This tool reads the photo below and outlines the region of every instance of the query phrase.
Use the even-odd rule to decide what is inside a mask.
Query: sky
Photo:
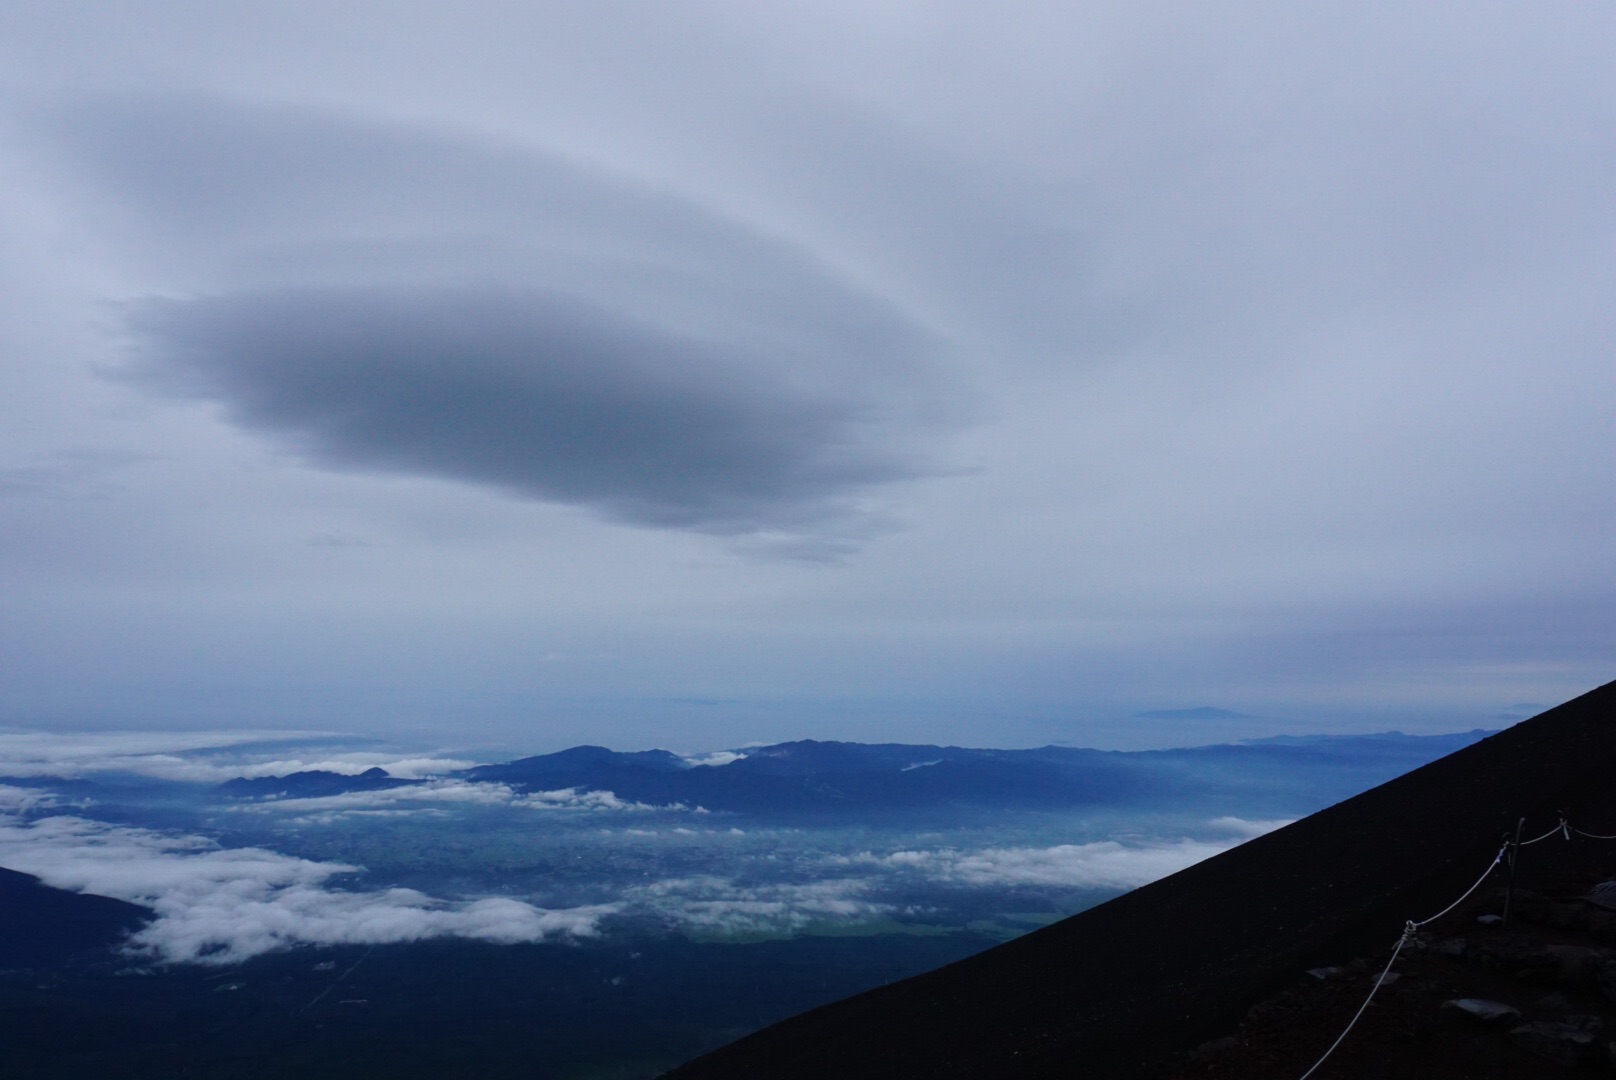
[[[800,737],[996,745],[1164,746],[1286,731],[1492,727],[1610,680],[1616,643],[1616,184],[1616,10],[1594,4],[714,3],[14,3],[0,13],[0,724],[19,730],[349,731],[428,744],[551,750],[581,742],[695,752]]]

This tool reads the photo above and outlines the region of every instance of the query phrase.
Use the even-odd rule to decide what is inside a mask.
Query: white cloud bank
[[[61,801],[52,793],[9,785],[0,784],[0,814],[21,812],[59,806]]]
[[[1247,819],[1230,816],[1224,816],[1212,820],[1209,824],[1215,828],[1232,832],[1247,840],[1292,824],[1295,819]]]
[[[683,761],[691,767],[706,766],[720,767],[744,759],[750,755],[743,752],[727,750],[722,750],[694,755],[681,755]]]
[[[615,909],[610,904],[549,911],[506,897],[451,903],[405,888],[353,892],[330,887],[331,878],[362,872],[360,867],[298,858],[259,848],[223,849],[202,837],[165,835],[151,830],[112,825],[67,815],[52,815],[30,821],[0,815],[0,865],[36,875],[51,886],[120,898],[150,907],[158,917],[130,940],[134,948],[157,961],[224,965],[297,944],[387,944],[450,936],[513,944],[594,935],[601,917]]]
[[[1025,846],[990,848],[969,852],[949,848],[899,851],[881,856],[866,851],[855,856],[832,858],[833,863],[916,873],[935,880],[975,887],[1048,886],[1079,888],[1137,888],[1221,853],[1243,841],[1290,823],[1286,821],[1253,821],[1226,816],[1210,823],[1217,829],[1236,833],[1241,838],[1233,842],[1184,838],[1169,842],[1126,844],[1114,841],[1035,847]]]
[[[864,898],[871,885],[865,881],[848,878],[802,883],[766,883],[744,884],[717,876],[701,875],[663,880],[627,890],[625,904],[685,930],[720,934],[789,933],[813,923],[825,921],[861,922],[891,912],[893,907]]]
[[[106,732],[84,733],[0,732],[0,776],[77,778],[97,773],[128,773],[160,780],[194,783],[219,783],[238,777],[280,776],[303,771],[322,771],[354,776],[376,766],[401,779],[423,779],[474,766],[478,762],[441,756],[401,756],[398,752],[308,750],[307,743],[318,738],[330,742],[330,736],[309,732],[226,731],[222,732]],[[247,747],[281,744],[279,751],[253,751]]]
[[[467,759],[440,757],[399,757],[395,754],[372,752],[355,752],[316,758],[289,758],[218,767],[207,777],[211,780],[217,775],[222,779],[240,777],[255,778],[287,775],[298,772],[319,771],[353,776],[381,766],[391,777],[402,779],[426,779],[469,768],[480,763]]]
[[[624,909],[658,918],[670,926],[687,931],[726,935],[791,933],[821,922],[861,922],[896,913],[900,906],[880,900],[886,875],[909,875],[969,888],[1039,887],[1129,889],[1157,880],[1227,850],[1246,839],[1286,824],[1229,818],[1210,823],[1218,830],[1237,833],[1239,840],[1180,839],[1168,842],[1135,844],[1110,841],[1071,845],[1003,847],[966,851],[950,848],[830,857],[824,861],[843,872],[837,877],[803,883],[745,883],[712,874],[665,879],[625,891]]]
[[[863,856],[867,864],[917,872],[932,878],[973,886],[1012,886],[1017,885],[1110,888],[1133,888],[1161,878],[1228,849],[1228,845],[1201,841],[1181,840],[1171,844],[1131,847],[1111,841],[1077,845],[996,848],[970,853],[951,849],[899,851],[883,857]]]
[[[381,812],[402,812],[411,807],[425,809],[434,804],[505,806],[541,810],[600,811],[679,811],[706,812],[702,807],[692,808],[680,803],[659,806],[623,799],[607,790],[586,790],[574,787],[522,794],[507,784],[446,779],[412,786],[340,793],[328,796],[270,798],[234,806],[235,810],[261,812],[281,811],[313,815],[370,814]]]

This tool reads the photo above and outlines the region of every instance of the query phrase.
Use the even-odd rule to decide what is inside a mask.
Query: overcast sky
[[[697,750],[794,737],[1133,746],[1290,730],[1466,727],[1565,698],[1616,676],[1616,10],[1605,4],[698,3],[84,3],[11,0],[0,14],[0,723],[21,728],[290,726],[548,749],[584,741]],[[1134,717],[1212,704],[1262,721]]]

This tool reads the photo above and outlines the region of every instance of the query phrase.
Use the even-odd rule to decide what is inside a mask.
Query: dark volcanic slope
[[[1349,946],[1394,942],[1405,918],[1427,918],[1466,888],[1496,854],[1502,832],[1523,814],[1542,831],[1564,811],[1593,831],[1616,834],[1616,682],[1294,824],[1065,921],[942,969],[833,1004],[763,1030],[673,1071],[669,1080],[847,1077],[1133,1077],[1160,1070],[1176,1051],[1229,1027],[1247,1005],[1318,957]]]
[[[34,876],[0,868],[0,968],[49,966],[65,962],[76,955],[110,947],[151,919],[152,913],[145,908],[108,897],[70,892],[45,886]]]

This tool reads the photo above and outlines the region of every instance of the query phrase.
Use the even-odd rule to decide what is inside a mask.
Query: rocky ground
[[[1485,887],[1476,898],[1410,940],[1362,1018],[1310,1080],[1468,1078],[1484,1080],[1616,1072],[1616,906],[1616,900],[1594,890],[1616,872],[1615,857],[1606,875],[1568,877],[1539,884],[1539,891],[1516,890],[1504,923],[1505,889]],[[1181,1059],[1166,1080],[1237,1077],[1241,1080],[1298,1080],[1341,1033],[1385,966],[1395,941],[1384,950],[1334,966],[1313,969],[1297,983],[1252,1007],[1233,1034],[1207,1042]]]

